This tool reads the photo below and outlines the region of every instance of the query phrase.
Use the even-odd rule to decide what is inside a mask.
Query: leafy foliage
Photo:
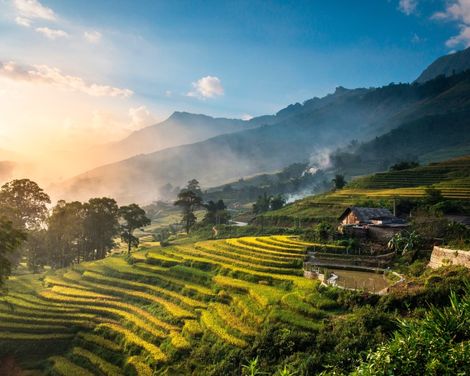
[[[432,307],[422,320],[414,321],[401,321],[399,330],[395,334],[391,341],[378,347],[376,351],[369,354],[366,361],[355,371],[353,375],[408,375],[412,374],[429,375],[464,375],[470,372],[470,316],[470,286],[467,282],[465,295],[460,299],[453,291],[450,296],[450,306],[442,309]]]
[[[197,219],[194,213],[195,210],[202,206],[203,202],[201,188],[200,190],[199,182],[195,179],[189,181],[186,187],[181,190],[177,197],[177,199],[174,203],[174,205],[181,207],[182,213],[182,222],[184,225],[187,233],[189,233],[191,228],[193,227]]]
[[[0,288],[3,284],[4,280],[11,272],[11,265],[9,257],[21,244],[26,238],[25,232],[14,227],[11,221],[0,217]]]

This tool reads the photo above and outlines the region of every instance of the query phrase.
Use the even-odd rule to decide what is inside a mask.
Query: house
[[[347,208],[341,215],[339,218],[340,224],[339,231],[345,234],[357,237],[366,238],[370,238],[373,240],[384,242],[388,242],[393,235],[401,231],[408,226],[406,221],[393,215],[387,208],[377,208],[357,207],[353,206]]]

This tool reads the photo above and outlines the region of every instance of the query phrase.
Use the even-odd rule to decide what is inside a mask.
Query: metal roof
[[[365,223],[375,219],[386,219],[403,222],[400,218],[398,218],[391,213],[389,209],[383,208],[379,208],[357,207],[354,206],[347,208],[339,218],[340,221],[347,217],[352,211],[360,221]]]

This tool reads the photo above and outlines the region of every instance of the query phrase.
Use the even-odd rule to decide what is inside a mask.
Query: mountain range
[[[216,119],[206,116],[177,112],[164,122],[134,133],[118,143],[107,145],[102,150],[119,150],[122,156],[133,156],[126,159],[99,167],[68,180],[56,188],[65,199],[82,199],[93,196],[109,195],[124,203],[133,201],[144,203],[158,198],[160,188],[168,183],[174,186],[181,186],[192,177],[198,179],[204,187],[210,187],[258,173],[276,171],[292,163],[314,159],[319,150],[330,152],[346,145],[353,139],[367,143],[398,128],[412,124],[424,124],[438,120],[445,128],[447,116],[458,117],[457,132],[469,133],[470,119],[457,115],[470,108],[470,75],[466,73],[447,75],[449,66],[453,66],[464,56],[470,68],[470,59],[467,51],[444,57],[453,61],[442,65],[439,59],[428,67],[413,84],[392,84],[378,88],[347,89],[340,87],[333,93],[322,98],[315,98],[288,106],[274,115],[263,116],[246,121],[229,119]],[[428,135],[422,134],[423,143],[429,146],[419,149],[421,153],[430,153],[435,144],[426,142]],[[445,135],[440,141],[441,149],[447,147]],[[401,156],[393,155],[392,160]],[[426,76],[433,78],[425,81]],[[459,139],[459,133],[453,137]]]

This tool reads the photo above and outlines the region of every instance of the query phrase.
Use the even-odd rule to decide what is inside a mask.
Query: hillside
[[[64,191],[63,198],[83,198],[99,195],[111,195],[123,202],[135,201],[144,202],[155,199],[161,186],[170,183],[174,186],[181,186],[191,177],[195,177],[206,187],[219,185],[249,175],[278,170],[293,163],[309,160],[312,154],[320,149],[332,149],[353,139],[369,139],[385,133],[401,125],[439,114],[443,116],[443,121],[454,112],[466,110],[470,102],[470,74],[463,74],[449,78],[440,77],[423,85],[398,84],[375,89],[346,90],[340,87],[334,94],[293,106],[279,112],[272,124],[249,130],[218,136],[202,142],[176,147],[145,155],[137,156],[124,161],[95,169],[68,181],[61,187]],[[466,127],[457,132],[467,131]],[[426,135],[421,138],[427,140]]]
[[[395,163],[406,160],[424,163],[439,161],[467,154],[470,152],[470,113],[467,109],[444,115],[429,115],[414,121],[408,122],[386,133],[367,142],[360,144],[353,149],[349,148],[344,148],[335,152],[331,157],[333,166],[338,171],[349,177],[368,174],[378,171],[387,169]]]
[[[470,201],[470,156],[464,157],[407,170],[380,173],[356,179],[349,183],[345,188],[331,192],[304,198],[275,211],[265,213],[256,221],[260,223],[264,220],[265,224],[282,225],[306,225],[324,220],[336,223],[338,217],[347,206],[363,204],[369,206],[372,200],[391,207],[393,199],[406,198],[423,198],[425,194],[425,189],[430,187],[439,189],[445,198],[453,200],[459,200]]]
[[[180,361],[182,354],[188,353],[196,345],[222,343],[228,349],[247,348],[265,322],[284,322],[307,333],[315,332],[322,325],[320,319],[332,315],[336,304],[316,289],[318,282],[302,278],[302,260],[306,243],[284,236],[274,237],[230,239],[163,248],[150,244],[132,255],[132,262],[128,262],[120,255],[96,262],[83,263],[70,270],[61,270],[47,275],[42,283],[37,275],[12,277],[9,283],[10,293],[0,303],[0,355],[14,348],[16,356],[25,367],[51,368],[53,374],[114,376],[124,374],[152,375],[153,369],[166,369],[171,374],[180,374],[198,366]]]
[[[464,50],[460,51],[444,56],[438,58],[424,70],[416,80],[419,83],[423,83],[430,80],[435,78],[440,75],[449,76],[470,69],[470,47]]]
[[[118,161],[137,155],[150,153],[158,150],[201,141],[219,135],[238,131],[251,128],[259,125],[260,120],[268,122],[270,119],[253,119],[246,121],[236,119],[214,118],[209,116],[184,112],[174,112],[169,118],[161,122],[133,132],[125,138],[117,142],[101,145],[89,151],[96,156],[98,161],[102,164]]]

